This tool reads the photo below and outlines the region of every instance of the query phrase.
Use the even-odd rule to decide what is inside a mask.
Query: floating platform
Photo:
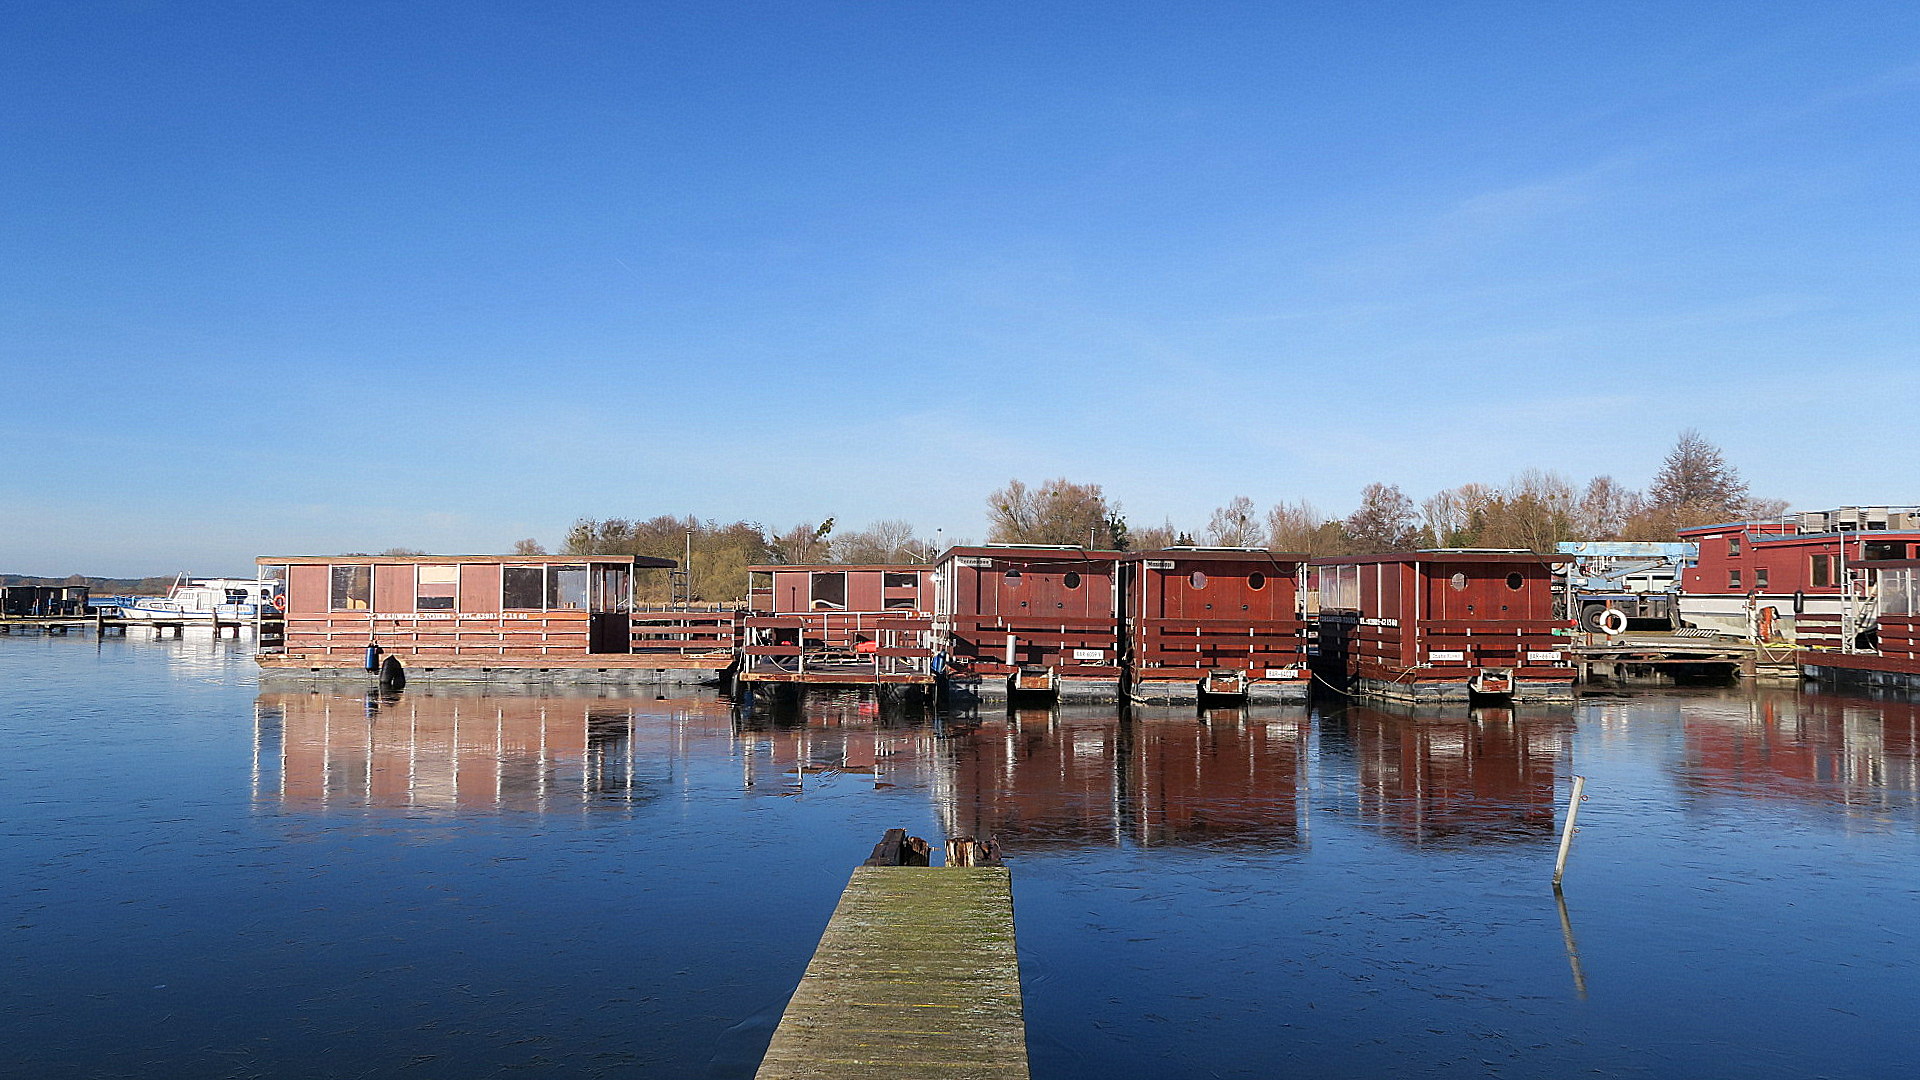
[[[1029,1074],[1009,872],[1005,867],[864,866],[855,870],[800,984],[788,1005],[755,1080],[835,1080],[839,1078],[936,1077],[1025,1080]]]

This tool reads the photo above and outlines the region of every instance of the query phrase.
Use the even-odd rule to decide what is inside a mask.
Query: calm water
[[[847,876],[884,829],[1000,836],[1013,871],[1035,1077],[1389,1076],[1884,1077],[1920,1058],[1911,1015],[1920,987],[1920,712],[1914,706],[1774,691],[1684,691],[1588,700],[1576,708],[1417,721],[1363,708],[1226,712],[1067,710],[943,721],[889,721],[854,702],[748,723],[714,697],[481,697],[410,690],[396,697],[260,691],[245,647],[232,643],[0,638],[0,914],[6,942],[0,1057],[6,1075],[196,1077],[749,1076]],[[1574,773],[1590,778],[1562,911],[1549,887],[1559,817]]]

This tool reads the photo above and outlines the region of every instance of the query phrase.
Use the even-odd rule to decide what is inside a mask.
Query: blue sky
[[[950,538],[983,535],[985,495],[1012,477],[1100,482],[1136,522],[1197,526],[1235,494],[1347,513],[1368,481],[1395,482],[1413,496],[1536,467],[1645,485],[1681,428],[1698,427],[1762,494],[1803,506],[1920,501],[1908,412],[1920,397],[1920,10],[1911,5],[714,3],[680,4],[0,4],[0,365],[12,404],[0,432],[0,572],[129,574],[239,570],[257,553],[502,550],[526,535],[554,543],[574,518],[682,513],[782,527],[832,514],[847,527],[894,516]]]

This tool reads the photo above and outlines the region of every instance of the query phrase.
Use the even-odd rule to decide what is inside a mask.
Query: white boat
[[[240,622],[278,613],[277,598],[284,585],[279,581],[223,578],[187,580],[183,578],[174,584],[165,598],[149,597],[125,597],[118,605],[121,617],[129,621],[152,622],[214,622]]]

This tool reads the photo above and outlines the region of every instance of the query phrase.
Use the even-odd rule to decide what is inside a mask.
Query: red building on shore
[[[1884,562],[1920,558],[1920,508],[1851,507],[1793,515],[1780,520],[1737,522],[1678,530],[1682,539],[1699,544],[1699,563],[1682,574],[1681,618],[1686,624],[1757,641],[1782,641],[1816,649],[1853,648],[1858,642],[1841,640],[1849,603],[1865,596],[1872,567]]]

